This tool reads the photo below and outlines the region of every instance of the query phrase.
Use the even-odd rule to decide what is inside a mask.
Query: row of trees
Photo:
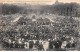
[[[77,9],[80,8],[80,5],[76,3],[66,3],[64,4],[59,4],[54,6],[53,11],[53,12],[58,14],[58,15],[71,16],[78,16],[79,14],[78,13],[80,10]]]
[[[18,12],[22,10],[22,7],[15,5],[3,4],[2,7],[2,14],[11,14],[20,13]]]
[[[31,13],[41,13],[39,14],[47,13],[51,13],[60,15],[69,16],[76,16],[76,17],[80,16],[80,12],[79,8],[80,10],[80,5],[76,3],[62,3],[55,5],[56,4],[52,5],[46,5],[42,6],[42,5],[38,7],[40,8],[35,8],[35,10],[32,6],[31,8],[31,4],[30,6],[27,6],[28,4],[25,6],[20,6],[22,7],[15,5],[3,4],[2,7],[2,13],[5,14],[9,14],[22,13],[26,14]],[[36,7],[38,6],[33,6],[35,7]]]

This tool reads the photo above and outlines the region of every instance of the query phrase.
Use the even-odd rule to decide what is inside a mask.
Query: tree
[[[77,9],[80,8],[79,5],[80,4],[74,3],[67,3],[63,4],[64,3],[56,5],[53,7],[54,12],[58,14],[58,15],[69,16],[76,16],[78,11]]]
[[[2,7],[2,14],[13,14],[17,13],[23,9],[22,7],[15,5],[3,4]]]

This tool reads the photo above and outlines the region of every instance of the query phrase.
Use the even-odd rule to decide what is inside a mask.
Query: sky
[[[2,0],[3,3],[17,3],[15,2],[20,3],[24,3],[35,4],[35,5],[40,4],[46,4],[50,5],[54,4],[56,0]],[[80,4],[80,0],[58,0],[59,2],[68,3],[72,2],[76,2]]]

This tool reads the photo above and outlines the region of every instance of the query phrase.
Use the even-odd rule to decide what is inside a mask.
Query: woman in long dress
[[[44,51],[46,51],[49,47],[49,42],[48,41],[44,41],[43,44]]]

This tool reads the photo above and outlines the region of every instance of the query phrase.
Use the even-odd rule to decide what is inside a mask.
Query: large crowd
[[[74,36],[69,37],[68,35],[65,35],[65,37],[60,37],[58,35],[56,35],[58,32],[57,33],[56,32],[54,33],[55,30],[53,30],[53,28],[54,26],[53,26],[54,24],[52,24],[53,22],[49,19],[46,17],[45,20],[44,17],[43,18],[36,19],[37,16],[33,15],[33,16],[31,16],[32,17],[32,19],[28,19],[27,17],[29,16],[24,16],[20,18],[15,22],[14,25],[13,25],[14,27],[12,27],[13,29],[9,30],[9,28],[12,28],[7,25],[7,27],[6,26],[7,29],[4,34],[7,35],[5,36],[6,38],[3,38],[4,41],[3,41],[3,44],[2,45],[3,45],[3,48],[5,48],[8,49],[9,48],[9,49],[13,49],[14,48],[14,49],[17,48],[17,49],[20,49],[21,48],[21,49],[28,49],[28,50],[38,50],[41,51],[44,50],[44,51],[47,51],[47,50],[66,50],[70,48],[74,48],[74,51],[77,45],[77,40],[75,40]],[[59,26],[59,28],[63,28]],[[57,26],[57,24],[54,25]],[[70,22],[69,24],[71,24]],[[59,31],[59,29],[57,29]],[[6,36],[8,36],[7,38]],[[56,35],[56,38],[55,35]],[[15,21],[13,20],[13,21]],[[15,29],[13,30],[13,29]],[[9,28],[8,27],[9,27]],[[55,27],[56,28],[56,27]],[[57,27],[58,28],[58,27]],[[5,29],[4,30],[5,30]],[[60,33],[59,33],[60,34]],[[68,36],[68,37],[67,36]]]
[[[24,49],[33,50],[37,50],[41,51],[44,50],[42,51],[53,50],[65,50],[71,48],[75,48],[77,46],[77,42],[73,41],[75,40],[70,40],[69,42],[65,40],[67,39],[64,37],[60,38],[62,39],[55,39],[41,40],[42,39],[38,40],[28,40],[24,41],[24,39],[20,39],[17,41],[12,41],[9,39],[8,41],[4,41],[3,43],[3,47],[7,48],[11,48],[9,49],[14,48],[21,49],[19,48]]]

